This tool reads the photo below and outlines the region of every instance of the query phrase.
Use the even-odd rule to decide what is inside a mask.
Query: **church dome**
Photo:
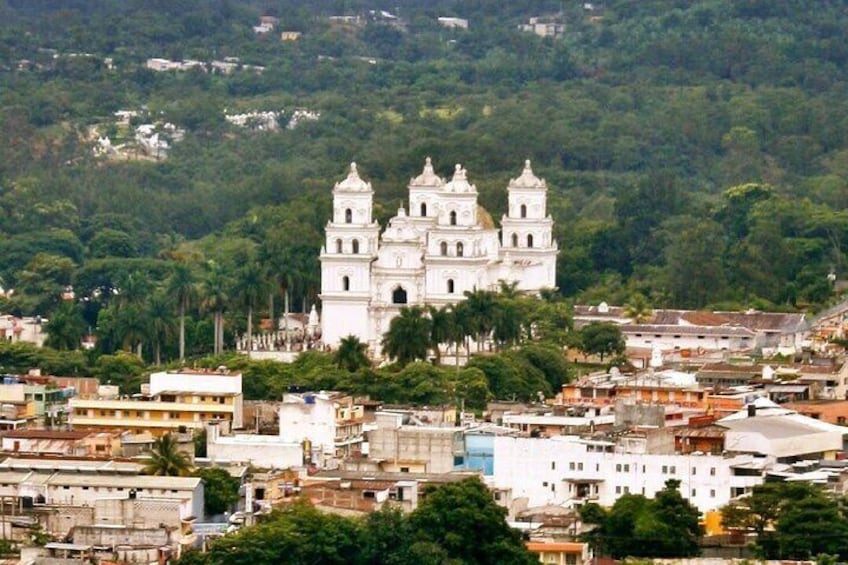
[[[435,174],[433,166],[430,157],[426,157],[425,164],[422,173],[416,177],[410,180],[410,186],[421,187],[440,187],[445,184],[442,178]]]
[[[334,190],[353,192],[367,192],[372,191],[371,184],[361,179],[358,173],[356,163],[352,162],[350,165],[350,170],[347,176],[343,181],[336,183]]]
[[[444,187],[445,192],[461,193],[471,193],[476,192],[476,188],[468,182],[466,171],[459,163],[455,167],[455,171],[452,179]]]
[[[524,169],[519,177],[510,181],[508,188],[533,188],[544,189],[546,188],[546,184],[544,180],[539,178],[533,173],[530,160],[526,160]]]

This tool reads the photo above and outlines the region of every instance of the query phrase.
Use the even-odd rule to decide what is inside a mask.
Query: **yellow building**
[[[243,416],[243,396],[241,390],[241,374],[230,372],[223,368],[216,371],[188,370],[152,373],[149,385],[144,385],[142,394],[125,397],[119,397],[113,387],[101,386],[97,397],[88,399],[74,398],[70,400],[70,424],[75,429],[117,429],[140,433],[148,432],[155,436],[170,432],[177,432],[201,429],[209,421],[228,422],[232,428],[241,428]]]
[[[205,394],[195,393],[175,393],[169,394],[161,394],[151,398],[87,399],[70,399],[71,414],[70,423],[74,429],[118,429],[131,431],[135,433],[149,432],[156,436],[172,431],[186,431],[190,429],[202,429],[205,422],[216,420],[229,421],[235,428],[236,413],[238,412],[240,426],[242,394],[226,393]]]

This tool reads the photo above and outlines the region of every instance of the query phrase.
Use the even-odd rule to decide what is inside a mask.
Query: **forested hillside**
[[[540,1],[395,1],[385,5],[363,1],[109,0],[6,0],[0,3],[0,272],[4,288],[16,289],[1,309],[53,316],[63,288],[72,284],[89,326],[101,326],[106,350],[126,343],[101,312],[132,275],[142,279],[146,296],[184,262],[201,278],[211,273],[234,282],[239,265],[254,261],[282,288],[291,291],[296,309],[315,302],[319,283],[317,259],[333,186],[353,159],[376,190],[381,222],[392,216],[427,155],[445,176],[461,161],[496,220],[504,210],[506,185],[528,157],[551,188],[549,203],[561,251],[558,268],[559,291],[569,298],[620,303],[641,292],[654,307],[817,308],[833,299],[829,273],[845,277],[848,236],[848,143],[847,2],[775,2],[770,0],[612,1],[595,3]],[[167,158],[108,158],[93,152],[99,136],[132,142],[132,127],[146,123],[171,123],[185,134],[170,144]],[[227,123],[225,112],[279,111],[282,125],[301,108],[321,115],[275,131],[257,131]],[[237,56],[239,68],[228,74],[192,70],[157,72],[144,67],[151,57],[209,62]],[[561,37],[543,38],[518,29],[529,17],[548,15],[565,25]],[[256,34],[252,28],[263,14],[280,18],[274,33]],[[437,23],[439,15],[467,18],[470,29],[446,29]],[[207,300],[194,300],[188,312],[219,310]],[[136,111],[128,126],[116,123],[115,111]],[[222,283],[219,304],[240,294]],[[281,41],[279,31],[302,32],[296,41]],[[358,21],[329,20],[342,15],[359,16]]]

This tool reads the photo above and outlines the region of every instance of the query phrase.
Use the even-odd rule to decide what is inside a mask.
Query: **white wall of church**
[[[367,300],[356,302],[341,301],[330,298],[323,298],[322,327],[322,342],[329,344],[338,344],[340,340],[352,334],[360,337],[369,335],[369,316]]]

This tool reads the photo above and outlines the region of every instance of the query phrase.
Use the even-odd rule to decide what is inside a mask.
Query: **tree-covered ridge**
[[[622,303],[641,293],[655,307],[815,307],[830,300],[829,271],[843,277],[848,173],[848,111],[843,103],[846,46],[838,39],[846,17],[843,2],[807,6],[763,1],[606,2],[589,12],[579,3],[396,2],[404,27],[370,17],[368,2],[237,2],[202,0],[187,2],[27,2],[7,0],[0,5],[0,124],[6,138],[0,149],[0,277],[17,295],[6,307],[18,312],[51,315],[58,306],[57,292],[71,284],[84,302],[87,325],[94,327],[112,289],[135,270],[161,280],[170,276],[176,259],[200,266],[213,259],[230,277],[247,257],[258,262],[300,304],[314,301],[318,286],[317,256],[329,210],[330,188],[354,158],[377,191],[379,220],[385,222],[404,196],[406,183],[429,155],[443,176],[460,160],[481,192],[481,203],[496,214],[504,210],[506,183],[528,156],[551,188],[549,203],[561,249],[558,267],[559,292],[579,299]],[[164,161],[106,161],[92,156],[91,133],[125,136],[111,115],[120,108],[141,111],[139,119],[169,121],[188,131]],[[274,133],[251,133],[224,122],[227,111],[313,109],[321,119]],[[195,71],[159,73],[143,68],[147,57],[192,58],[206,62],[231,56],[265,71],[236,70],[230,76]],[[558,14],[567,31],[557,39],[539,38],[516,27],[530,16]],[[258,37],[251,29],[263,12],[281,17],[279,28],[304,32],[299,41],[283,42],[274,34]],[[469,30],[447,30],[435,21],[441,15],[469,18]],[[361,15],[360,25],[332,24],[328,15]]]

